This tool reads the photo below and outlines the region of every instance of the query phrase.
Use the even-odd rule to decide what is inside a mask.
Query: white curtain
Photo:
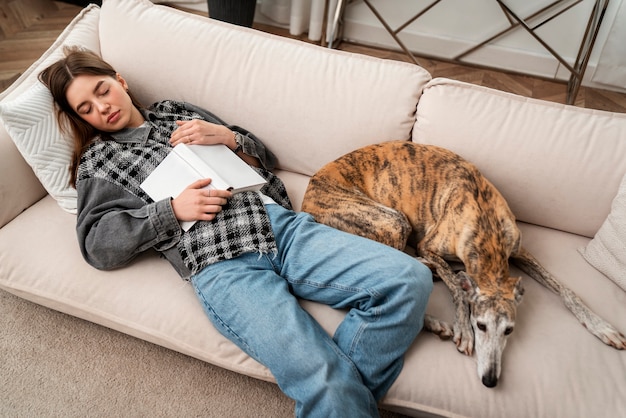
[[[257,0],[257,12],[262,14],[273,21],[283,25],[288,25],[291,34],[297,36],[301,35],[308,32],[308,38],[313,41],[320,41],[322,36],[322,31],[324,24],[324,15],[327,2],[328,4],[328,9],[326,13],[328,17],[328,21],[332,21],[339,0]],[[157,3],[173,4],[185,8],[207,12],[207,0],[152,0],[152,2]]]
[[[322,37],[322,31],[324,24],[324,17],[327,0],[261,0],[261,12],[268,17],[273,20],[280,23],[286,23],[286,13],[289,17],[289,30],[292,35],[299,36],[308,32],[308,38],[313,41],[320,41]],[[337,0],[328,0],[327,16],[334,16],[335,9],[337,6]]]
[[[158,4],[173,5],[184,9],[188,9],[203,12],[208,12],[208,5],[206,0],[151,0],[153,3]]]
[[[602,24],[612,24],[606,41],[602,48],[596,69],[592,77],[592,81],[598,83],[621,88],[626,88],[626,3],[621,1],[615,15],[613,22],[606,21]]]

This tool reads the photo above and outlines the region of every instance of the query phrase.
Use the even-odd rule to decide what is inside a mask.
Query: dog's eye
[[[477,325],[478,329],[483,332],[485,332],[487,331],[487,327],[484,323],[478,322]]]
[[[512,327],[507,327],[505,330],[505,335],[509,335],[513,332],[514,328]]]

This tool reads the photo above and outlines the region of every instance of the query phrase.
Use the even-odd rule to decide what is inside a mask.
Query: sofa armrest
[[[0,206],[0,228],[14,218],[24,210],[45,196],[46,192],[30,167],[23,158],[12,141],[2,124],[0,124],[0,201],[2,202]]]

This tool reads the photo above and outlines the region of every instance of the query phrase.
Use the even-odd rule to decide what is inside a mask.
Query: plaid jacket
[[[161,252],[184,279],[197,273],[209,264],[248,252],[270,253],[276,251],[275,239],[261,196],[255,192],[236,193],[211,222],[199,221],[188,231],[184,233],[174,215],[169,198],[155,203],[139,186],[172,149],[168,139],[177,127],[176,120],[186,120],[198,118],[226,125],[223,121],[205,110],[183,102],[162,101],[142,111],[146,122],[141,127],[117,132],[109,138],[100,138],[91,144],[82,155],[77,179],[78,205],[77,231],[83,256],[94,268],[111,269],[125,265],[141,253],[151,248]],[[265,168],[255,168],[268,182],[261,191],[283,207],[291,207],[284,185],[270,170],[275,166],[275,158],[258,139],[248,132],[236,126],[228,127],[241,133],[244,138],[243,151],[259,159]]]

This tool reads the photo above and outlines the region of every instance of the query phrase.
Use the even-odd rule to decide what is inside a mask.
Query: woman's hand
[[[171,202],[174,213],[176,217],[179,221],[195,221],[199,220],[210,221],[222,210],[222,206],[226,204],[232,195],[231,191],[203,188],[211,183],[211,179],[204,179],[194,182],[189,186],[178,196]]]
[[[179,127],[172,133],[170,140],[171,145],[175,146],[180,143],[189,144],[199,144],[203,145],[224,144],[234,150],[237,146],[234,133],[224,125],[215,124],[202,120],[194,119],[186,121],[175,121]]]

